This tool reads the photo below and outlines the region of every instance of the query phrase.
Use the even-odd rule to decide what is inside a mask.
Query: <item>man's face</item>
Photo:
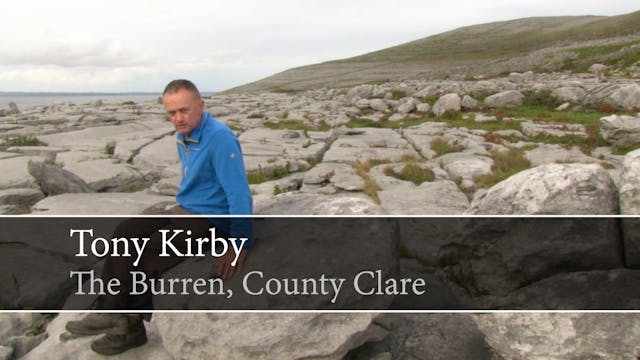
[[[186,136],[190,136],[191,132],[200,124],[202,114],[204,110],[204,101],[201,99],[197,99],[195,95],[185,89],[181,89],[176,92],[170,93],[166,93],[163,97],[163,103],[164,107],[167,112],[169,120],[174,124],[176,131]]]

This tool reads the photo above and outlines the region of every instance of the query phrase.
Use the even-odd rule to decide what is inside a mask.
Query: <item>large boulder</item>
[[[4,291],[0,295],[0,307],[7,309],[59,309],[70,294],[75,283],[70,276],[70,271],[85,269],[98,261],[94,256],[75,256],[78,252],[78,242],[70,237],[70,229],[85,229],[88,224],[87,219],[70,218],[21,217],[3,219],[3,231],[0,237],[4,245],[0,254],[0,263],[2,267],[0,274],[0,285]],[[92,219],[90,226],[97,232],[110,235],[115,227],[117,219],[108,218]]]
[[[31,188],[16,188],[14,189],[10,189],[0,190],[0,207],[5,207],[4,214],[15,213],[17,214],[22,213],[28,213],[31,206],[41,200],[45,195],[40,190]]]
[[[600,214],[618,214],[618,199],[616,187],[608,172],[599,165],[593,164],[547,164],[523,171],[493,186],[484,197],[473,202],[469,214],[583,214],[587,215]]]
[[[637,182],[640,177],[640,150],[636,150],[627,154],[624,159],[622,175],[620,181],[620,213],[624,215],[640,215],[640,184]],[[625,254],[627,266],[635,268],[640,268],[640,223],[636,218],[622,219],[622,224]]]
[[[484,340],[484,336],[475,323],[471,315],[461,313],[449,314],[395,313],[383,315],[384,322],[389,324],[390,334],[381,341],[368,343],[352,352],[347,359],[360,360],[422,359],[437,360],[448,360],[452,359],[469,360],[489,360],[494,359],[488,346]]]
[[[533,73],[531,73],[531,77],[532,78],[528,79],[525,78],[525,74],[514,72],[513,72],[508,75],[508,80],[513,83],[520,84],[524,83],[533,79]]]
[[[448,228],[439,228],[437,233],[439,238],[434,244],[439,244],[438,255],[438,263],[456,283],[463,287],[470,296],[503,296],[528,284],[564,272],[622,268],[624,264],[617,221],[613,219],[563,218],[535,218],[531,219],[515,218],[475,218],[459,220]],[[536,307],[536,299],[532,298],[528,306]],[[413,226],[428,226],[427,221]]]
[[[68,193],[89,193],[95,191],[87,183],[74,173],[64,169],[60,166],[54,165],[41,161],[28,161],[28,170],[40,187],[42,192],[50,196]]]
[[[174,358],[225,359],[252,360],[265,359],[309,359],[336,360],[341,359],[350,350],[370,341],[380,340],[387,332],[373,321],[378,315],[373,313],[337,314],[294,313],[222,314],[211,313],[191,314],[169,314],[161,313],[154,316],[164,347]]]
[[[347,95],[349,98],[356,99],[368,99],[372,97],[374,88],[373,85],[368,85],[364,84],[366,85],[360,85],[353,88],[348,91]]]
[[[604,139],[609,143],[618,147],[629,147],[635,145],[640,144],[640,118],[638,117],[623,115],[611,115],[600,119],[600,130]]]
[[[576,86],[565,86],[557,88],[552,91],[551,95],[557,99],[561,102],[568,102],[578,104],[582,103],[584,96],[586,95],[586,91],[582,87]]]
[[[610,309],[623,310],[633,310],[640,307],[640,270],[621,269],[583,271],[557,274],[518,289],[514,291],[504,298],[498,300],[496,304],[487,308],[495,309],[558,309],[581,310],[606,310]]]
[[[520,106],[524,103],[525,96],[521,92],[514,90],[510,90],[502,92],[486,97],[484,103],[485,106],[491,108],[512,108]]]
[[[480,102],[468,95],[466,95],[462,98],[461,105],[462,109],[467,110],[476,110],[480,108]]]
[[[385,112],[389,107],[385,100],[381,99],[374,99],[369,102],[369,104],[370,108],[376,111]]]
[[[46,339],[46,334],[40,331],[46,324],[46,320],[42,314],[18,313],[4,313],[0,318],[0,328],[4,329],[0,342],[0,359],[4,359],[8,360],[21,358],[30,351],[41,343]]]
[[[476,97],[480,98],[484,98],[490,95],[500,92],[501,88],[499,84],[495,81],[491,80],[483,80],[472,83],[470,90],[470,95]]]
[[[640,353],[640,344],[637,340],[640,336],[640,315],[636,314],[559,313],[493,313],[475,315],[474,318],[492,349],[504,359],[555,359],[559,360],[590,359],[635,359]]]
[[[640,183],[638,183],[638,179],[640,179],[640,149],[628,153],[624,159],[622,172],[620,182],[620,213],[624,215],[640,215]]]
[[[609,97],[612,103],[618,107],[628,111],[636,111],[640,110],[640,86],[636,83],[625,85],[615,90]]]
[[[609,83],[596,87],[588,92],[584,99],[584,105],[595,108],[599,108],[604,104],[608,104],[616,108],[631,111],[640,109],[640,85],[635,83],[629,84],[614,84]]]
[[[146,182],[143,176],[134,168],[130,165],[111,159],[96,160],[72,163],[63,165],[63,170],[67,170],[81,178],[92,190],[99,192],[104,192],[129,191],[132,189],[140,189],[146,187]]]
[[[433,106],[431,110],[436,116],[441,116],[447,113],[456,113],[460,112],[461,108],[461,99],[459,95],[455,93],[450,93],[440,97]]]
[[[397,112],[403,114],[407,114],[413,112],[418,104],[418,103],[414,98],[410,98],[404,102],[400,105],[398,106],[397,111]]]

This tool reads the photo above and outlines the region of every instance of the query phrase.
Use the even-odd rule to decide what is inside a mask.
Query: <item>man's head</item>
[[[176,131],[188,137],[193,130],[199,126],[204,108],[204,103],[196,86],[191,82],[187,80],[173,80],[165,88],[163,94],[163,103],[164,107],[167,112],[169,120],[174,124]]]

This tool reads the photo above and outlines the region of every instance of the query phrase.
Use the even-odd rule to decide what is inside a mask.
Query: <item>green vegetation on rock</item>
[[[523,170],[530,168],[531,164],[524,154],[525,150],[518,148],[509,148],[509,150],[505,152],[494,150],[492,153],[493,163],[492,168],[492,173],[475,177],[475,182],[479,188],[488,188],[509,177]]]
[[[5,139],[0,143],[0,147],[23,146],[47,146],[46,143],[40,141],[37,137],[31,136],[20,136],[18,137],[13,137]]]
[[[398,179],[412,182],[416,185],[419,185],[425,182],[430,182],[434,180],[435,176],[432,170],[428,168],[423,168],[413,161],[412,163],[405,164],[400,172],[396,172],[393,167],[389,166],[385,167],[384,172],[385,175],[397,178]]]

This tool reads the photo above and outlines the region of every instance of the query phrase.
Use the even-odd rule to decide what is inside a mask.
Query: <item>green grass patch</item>
[[[452,144],[440,137],[436,137],[431,141],[430,145],[432,150],[436,152],[436,156],[440,156],[448,153],[464,151],[464,147],[456,142],[456,143]]]
[[[505,152],[501,152],[497,150],[493,150],[492,157],[494,162],[492,166],[492,173],[484,175],[478,176],[474,179],[477,186],[481,188],[488,188],[521,171],[530,168],[531,165],[529,161],[525,156],[525,152],[523,149],[515,148],[509,148],[509,150]]]
[[[273,196],[278,195],[282,193],[294,191],[298,190],[297,187],[293,186],[290,186],[282,188],[281,189],[279,185],[275,185],[274,189],[273,190]]]
[[[522,92],[525,97],[524,105],[533,107],[536,106],[551,108],[554,108],[560,105],[560,101],[553,96],[551,90],[536,91],[526,90]]]
[[[401,180],[413,182],[415,185],[419,185],[425,182],[430,182],[435,179],[435,175],[432,170],[428,168],[424,168],[420,167],[417,163],[412,162],[412,163],[405,164],[400,172],[396,172],[393,167],[389,166],[385,167],[383,171],[385,175],[393,177]]]
[[[262,113],[258,112],[254,112],[247,116],[248,119],[260,119],[265,117],[266,116]]]
[[[384,126],[379,122],[377,122],[373,120],[365,118],[357,118],[353,119],[348,123],[345,125],[349,128],[362,128],[366,127],[373,128],[383,128]]]
[[[601,117],[609,115],[608,113],[597,111],[556,111],[552,106],[541,104],[526,104],[517,108],[509,109],[496,109],[489,111],[489,114],[496,116],[498,119],[507,117],[514,118],[524,118],[535,121],[558,122],[574,123],[588,125],[586,124],[598,123]]]
[[[447,122],[453,127],[459,128],[463,127],[469,129],[476,129],[490,131],[490,132],[500,130],[516,130],[520,131],[521,127],[519,122],[510,120],[498,121],[478,122],[474,121],[473,117],[469,117],[465,118],[462,114],[458,114],[456,117],[447,119],[448,118],[435,118],[428,120],[430,121]]]
[[[264,122],[264,126],[270,129],[279,130],[300,130],[304,131],[309,129],[308,125],[301,121],[289,120],[284,120],[277,122]]]
[[[432,96],[422,97],[419,98],[420,102],[429,104],[432,106],[439,98],[439,96],[435,95]]]
[[[315,125],[309,125],[301,121],[291,120],[284,120],[277,122],[265,122],[264,126],[270,129],[279,130],[289,130],[312,131],[327,131],[331,129],[330,125],[324,122],[321,122]]]
[[[562,136],[539,135],[525,138],[524,140],[529,142],[553,144],[558,144],[568,149],[575,146],[579,147],[582,152],[588,155],[596,148],[602,146],[610,146],[603,138],[600,132],[598,123],[594,123],[586,126],[586,130],[587,136],[570,135]]]
[[[533,19],[522,19],[501,23],[484,24],[461,28],[355,57],[336,61],[332,63],[362,63],[387,62],[396,64],[406,62],[436,65],[441,64],[450,66],[453,58],[457,62],[468,61],[477,62],[488,59],[507,58],[527,54],[535,50],[583,41],[622,36],[637,33],[640,28],[640,11],[629,14],[601,18],[581,17],[553,17]],[[606,52],[612,49],[593,49],[594,53]]]
[[[376,121],[370,119],[364,118],[359,118],[353,119],[345,125],[350,128],[362,128],[366,127],[373,128],[383,128],[394,129],[405,128],[421,124],[425,122],[430,121],[425,117],[420,118],[409,118],[403,119],[396,121],[390,121],[386,120]]]
[[[247,177],[249,184],[257,184],[282,178],[288,175],[290,166],[288,164],[284,166],[276,166],[265,171],[261,169],[247,172]]]
[[[399,100],[408,96],[408,94],[406,91],[400,90],[392,90],[391,93],[392,100]]]
[[[121,189],[117,191],[123,193],[132,193],[139,192],[147,188],[146,186],[142,185],[132,185]]]
[[[19,146],[47,146],[47,144],[41,141],[37,137],[31,136],[20,136],[4,139],[0,144],[0,146],[4,147]]]
[[[626,155],[630,152],[635,150],[640,149],[640,144],[637,144],[632,146],[626,147],[613,147],[612,150],[612,154],[615,155],[625,156]]]

